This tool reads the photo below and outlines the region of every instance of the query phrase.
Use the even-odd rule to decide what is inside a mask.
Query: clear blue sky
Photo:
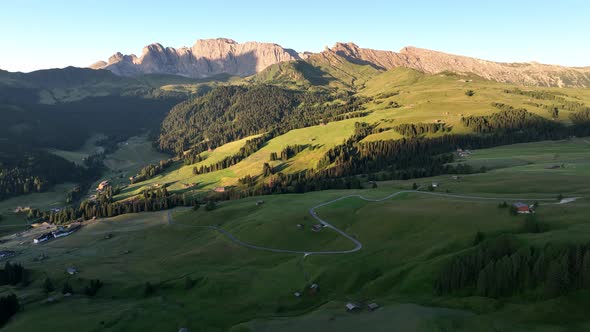
[[[388,1],[366,0],[349,1],[295,0],[289,1],[177,0],[143,1],[127,0],[0,0],[0,68],[13,71],[25,71],[71,65],[86,66],[100,59],[105,60],[116,51],[139,54],[143,46],[153,42],[173,47],[190,46],[199,38],[228,37],[240,42],[253,40],[276,43],[300,51],[318,51],[339,41],[352,41],[363,47],[396,51],[409,45],[498,61],[532,61],[573,66],[590,66],[590,0],[533,1],[523,0],[467,1],[421,0]]]

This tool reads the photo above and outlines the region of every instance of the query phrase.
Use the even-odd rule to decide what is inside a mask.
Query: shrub
[[[216,207],[216,203],[213,201],[208,201],[205,206],[205,210],[207,211],[211,211],[215,209]]]
[[[91,280],[89,285],[85,287],[84,293],[88,296],[94,296],[102,286],[103,285],[101,281],[97,279],[95,280]]]
[[[150,296],[155,292],[155,288],[150,282],[146,282],[144,289],[144,294],[146,297]]]

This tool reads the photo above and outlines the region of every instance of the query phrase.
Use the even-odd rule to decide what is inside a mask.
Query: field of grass
[[[410,331],[522,331],[574,331],[587,329],[590,325],[584,309],[589,305],[587,291],[576,291],[565,297],[534,301],[516,297],[497,300],[478,297],[436,297],[433,291],[433,281],[442,262],[449,257],[470,247],[476,231],[490,236],[512,232],[521,242],[541,246],[547,243],[587,243],[590,239],[587,212],[590,208],[587,173],[579,170],[590,161],[590,155],[583,152],[582,139],[573,141],[532,143],[474,151],[471,158],[492,162],[497,158],[509,159],[518,151],[532,166],[545,164],[557,151],[566,164],[576,166],[575,171],[539,168],[533,172],[517,165],[452,179],[448,176],[404,181],[378,182],[377,189],[328,191],[311,193],[257,197],[221,203],[215,211],[176,209],[169,220],[167,211],[124,216],[92,222],[74,235],[39,246],[30,245],[26,236],[1,244],[5,248],[15,248],[21,254],[15,259],[34,271],[32,284],[22,289],[1,287],[0,293],[17,292],[25,304],[25,310],[4,328],[8,331],[37,331],[42,320],[44,330],[62,330],[72,328],[91,331],[105,329],[113,331],[170,330],[186,327],[196,331],[291,331],[358,330],[367,325],[376,331],[390,330],[392,326],[403,326]],[[314,223],[307,210],[316,204],[356,192],[370,198],[380,198],[396,191],[411,188],[413,181],[424,187],[434,181],[441,183],[436,192],[488,197],[507,196],[527,202],[542,198],[555,199],[557,194],[584,197],[574,202],[558,205],[556,200],[542,201],[536,217],[550,227],[548,232],[536,234],[521,233],[523,219],[496,207],[499,201],[407,193],[379,203],[350,198],[316,209],[319,216],[363,242],[363,249],[353,254],[302,256],[261,251],[239,246],[220,233],[202,226],[216,226],[251,244],[274,248],[298,250],[338,250],[351,248],[350,242],[329,229],[313,233],[309,228]],[[49,304],[42,290],[44,275],[48,275],[59,288],[68,279],[77,294],[63,299],[56,291],[57,302]],[[384,307],[375,312],[345,313],[344,304],[350,301],[365,303],[375,301]],[[89,280],[100,278],[106,284],[93,299],[79,293]],[[320,292],[312,295],[306,287],[312,282],[320,284]],[[73,265],[81,272],[75,276],[67,276],[63,271]],[[155,294],[145,295],[145,282],[155,285]],[[185,288],[187,276],[196,282],[193,287]],[[41,262],[34,259],[43,253],[49,258]],[[300,299],[293,295],[294,291],[302,292]]]
[[[113,153],[106,156],[104,163],[107,168],[107,172],[103,176],[97,183],[107,178],[115,186],[123,186],[129,184],[129,177],[136,174],[145,166],[151,163],[157,163],[161,160],[165,160],[170,157],[155,150],[151,143],[146,136],[139,136],[131,138],[124,142],[120,143],[118,149]]]

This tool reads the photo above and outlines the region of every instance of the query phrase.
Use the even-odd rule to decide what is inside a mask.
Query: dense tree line
[[[191,155],[198,154],[210,148],[215,148],[223,144],[249,136],[275,130],[281,134],[293,129],[326,123],[337,116],[362,110],[367,99],[350,95],[336,96],[323,92],[306,92],[284,89],[274,86],[257,85],[248,87],[242,86],[225,86],[216,88],[205,96],[194,98],[175,106],[163,122],[158,146],[163,150],[181,155],[187,150],[192,149]]]
[[[324,122],[322,123],[326,124],[330,122],[335,122],[344,120],[348,119],[359,118],[367,116],[372,113],[369,111],[360,111],[356,112],[348,113],[338,115],[330,118],[325,118]]]
[[[508,236],[502,236],[493,240],[483,242],[467,253],[456,256],[445,264],[435,282],[435,289],[438,294],[450,294],[458,292],[466,295],[470,294],[496,298],[510,296],[531,290],[541,289],[545,297],[553,297],[567,294],[570,290],[583,289],[590,289],[590,245],[547,246],[539,248],[531,246],[527,247],[519,247],[516,242]]]
[[[0,270],[0,285],[15,285],[26,282],[26,271],[23,266],[17,263],[13,264],[9,262],[6,262],[4,268],[5,269]]]
[[[166,160],[160,160],[158,164],[150,164],[142,168],[135,176],[131,177],[131,183],[141,182],[154,177],[159,174],[172,165],[173,161],[171,158]]]
[[[4,326],[10,319],[13,316],[20,310],[20,305],[17,297],[14,293],[9,295],[0,297],[0,327]]]
[[[13,196],[44,191],[50,188],[55,184],[68,181],[77,182],[96,175],[96,169],[88,169],[77,165],[60,157],[44,151],[36,150],[21,154],[15,160],[11,160],[4,163],[0,163],[0,200]]]
[[[461,120],[462,124],[478,133],[488,133],[500,131],[519,131],[523,130],[528,131],[550,131],[552,132],[562,127],[556,123],[529,112],[525,109],[515,109],[509,105],[498,103],[493,103],[492,105],[502,110],[501,112],[491,114],[491,115],[463,117]]]
[[[145,189],[142,194],[132,199],[121,201],[113,201],[112,195],[102,195],[96,200],[87,200],[83,201],[76,207],[68,207],[63,209],[58,212],[46,211],[41,211],[33,208],[28,217],[35,218],[57,224],[67,224],[76,220],[88,220],[95,218],[112,217],[124,214],[164,210],[179,206],[191,206],[195,203],[192,198],[184,194],[170,194],[165,187],[157,189]]]
[[[393,130],[405,136],[420,136],[426,134],[436,133],[441,132],[446,132],[450,131],[450,128],[445,126],[447,125],[443,123],[408,123],[406,124],[401,124],[393,127]]]
[[[185,152],[184,153],[182,158],[185,165],[191,165],[206,160],[206,157],[202,156],[202,152],[207,148],[204,146],[200,148],[194,148],[189,150]]]
[[[590,109],[588,110],[582,111],[575,113],[570,114],[570,118],[575,125],[582,126],[589,126],[590,124]]]

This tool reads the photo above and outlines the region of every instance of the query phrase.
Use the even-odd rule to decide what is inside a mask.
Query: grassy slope
[[[430,331],[448,330],[517,331],[524,329],[536,331],[583,330],[588,324],[584,309],[589,303],[583,291],[567,297],[531,304],[518,297],[499,301],[482,298],[433,298],[431,285],[439,265],[444,258],[468,247],[477,231],[493,234],[518,231],[522,221],[497,208],[495,202],[405,194],[394,199],[377,203],[364,202],[353,198],[318,209],[320,216],[357,237],[365,245],[360,252],[348,255],[309,256],[302,262],[309,279],[320,284],[321,292],[313,297],[306,292],[300,300],[291,294],[304,288],[307,282],[301,269],[300,256],[262,252],[239,247],[214,231],[193,226],[215,225],[226,229],[242,240],[264,246],[295,249],[308,248],[325,250],[347,248],[351,244],[327,229],[317,234],[308,229],[311,222],[306,210],[317,203],[357,191],[326,191],[297,195],[266,196],[264,205],[256,206],[257,198],[226,202],[213,212],[177,210],[173,225],[169,225],[166,212],[123,216],[93,223],[74,235],[42,246],[19,246],[20,255],[16,260],[35,270],[33,285],[17,292],[26,297],[26,309],[5,327],[7,331],[38,331],[42,320],[44,330],[59,330],[75,327],[89,331],[107,327],[112,331],[173,330],[187,325],[192,330],[222,331],[236,324],[257,331],[323,330],[346,325],[349,329],[363,322],[378,331],[390,327],[393,322],[404,322],[409,330]],[[439,180],[442,189],[457,193],[469,192],[484,195],[508,193],[513,196],[555,197],[556,193],[589,197],[587,173],[540,169],[533,177],[520,180],[529,170],[516,166],[464,177],[459,182],[446,177],[419,180],[421,184]],[[590,201],[583,199],[566,205],[541,204],[538,215],[552,230],[547,233],[518,235],[522,241],[541,245],[547,242],[587,242],[590,235],[586,217]],[[578,170],[590,164],[590,154],[581,154],[578,140],[571,142],[542,142],[475,151],[473,157],[510,159],[517,151],[529,155],[552,155],[556,148],[562,151],[559,158]],[[67,279],[64,269],[75,266],[82,272],[69,280],[77,291],[91,278],[100,278],[106,284],[93,300],[79,295],[46,305],[40,288],[46,272],[58,287]],[[384,312],[375,315],[364,312],[353,318],[342,313],[344,302],[374,300],[386,306]],[[393,191],[411,186],[411,181],[379,182],[379,188],[359,191],[370,197],[381,197]],[[143,285],[148,281],[159,286],[154,296],[143,296]],[[462,309],[458,311],[400,304],[409,302],[430,306],[444,306]],[[200,281],[190,290],[183,289],[186,275]],[[50,258],[40,263],[32,260],[43,252]],[[297,230],[296,223],[306,224],[306,230]],[[113,239],[103,239],[108,232],[113,234]],[[296,320],[284,319],[297,314]],[[0,292],[10,291],[4,286]]]
[[[502,102],[517,107],[523,107],[548,119],[549,115],[546,110],[527,105],[528,97],[502,92],[515,86],[488,81],[474,76],[440,75],[426,75],[410,69],[397,68],[378,75],[374,74],[362,76],[358,65],[349,64],[346,66],[356,66],[354,71],[358,77],[365,77],[364,89],[360,90],[361,95],[376,97],[376,100],[365,105],[371,113],[365,117],[334,122],[324,126],[315,126],[294,130],[286,134],[275,138],[257,152],[235,166],[219,171],[197,176],[192,175],[192,166],[178,165],[163,175],[131,187],[121,198],[137,192],[142,188],[156,182],[171,184],[171,190],[183,190],[182,183],[202,183],[198,190],[208,190],[217,186],[234,185],[241,176],[261,174],[263,163],[269,162],[269,153],[279,151],[288,144],[310,144],[318,147],[312,151],[306,150],[285,163],[277,162],[272,164],[285,172],[293,172],[315,167],[318,159],[330,148],[341,143],[352,134],[355,122],[379,123],[379,127],[386,128],[403,123],[432,122],[440,120],[453,127],[452,133],[465,133],[469,130],[460,124],[461,116],[490,114],[499,111],[490,105],[493,102]],[[546,89],[532,88],[540,90],[554,90],[574,96],[580,101],[590,104],[590,90],[582,89]],[[403,137],[392,129],[368,136],[365,141],[396,139]],[[241,143],[231,142],[227,146],[218,148],[231,154],[239,150]],[[388,103],[394,101],[404,105],[400,108],[391,108]],[[568,122],[568,112],[563,110],[560,121]],[[465,95],[465,90],[475,90],[475,95],[471,97]],[[398,95],[382,98],[383,94],[388,94],[399,91]],[[550,104],[550,101],[532,101]],[[331,66],[333,71],[341,67]],[[211,163],[208,159],[200,164]]]

